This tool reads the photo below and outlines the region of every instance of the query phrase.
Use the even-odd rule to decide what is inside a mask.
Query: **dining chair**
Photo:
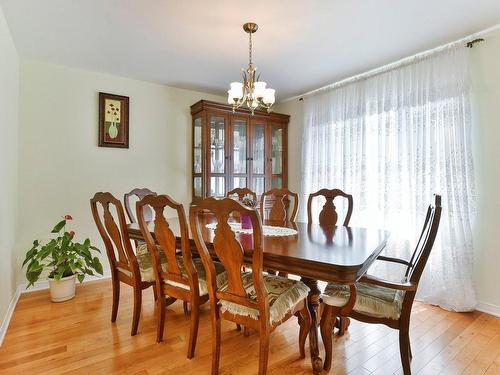
[[[190,207],[190,225],[193,237],[207,273],[207,283],[210,297],[212,332],[212,375],[218,374],[220,354],[221,330],[221,319],[225,319],[259,331],[260,337],[259,362],[259,375],[266,374],[269,353],[270,333],[279,325],[294,315],[298,317],[300,327],[299,332],[299,350],[301,358],[305,357],[305,341],[311,326],[311,318],[307,305],[308,288],[303,282],[272,275],[263,274],[263,246],[262,223],[257,211],[246,207],[234,200],[227,198],[221,200],[207,198]],[[251,217],[254,233],[235,236],[227,220],[234,211]],[[210,254],[203,234],[206,230],[202,213],[211,212],[217,221],[212,242],[213,253]],[[216,256],[222,263],[227,273],[227,281],[221,286],[217,286],[216,273],[212,256]],[[251,256],[252,272],[241,272],[245,255]]]
[[[152,191],[147,188],[135,188],[129,192],[124,195],[124,203],[127,214],[131,223],[137,223],[138,221],[135,215],[135,211],[131,204],[132,197],[136,197],[139,200],[149,195],[157,195],[157,193]],[[144,207],[143,212],[146,221],[151,221],[153,218],[153,213],[152,208]]]
[[[127,230],[127,225],[123,208],[121,202],[108,192],[97,192],[90,201],[91,208],[93,217],[105,246],[111,272],[113,292],[113,299],[111,321],[116,322],[119,303],[120,293],[120,281],[132,287],[134,291],[134,303],[131,333],[132,336],[137,334],[142,302],[142,291],[154,284],[155,280],[151,260],[151,256],[145,247],[134,254]]]
[[[286,221],[295,222],[297,217],[299,201],[298,198],[298,194],[291,191],[285,188],[274,188],[262,194],[260,205],[260,212],[263,218],[273,221]],[[280,270],[279,275],[284,277],[288,277],[288,273]],[[270,274],[276,274],[276,271],[272,269],[265,270]],[[293,205],[290,213],[290,198],[293,198]],[[272,201],[270,209],[266,204],[267,200]]]
[[[260,207],[262,218],[275,221],[288,221],[295,222],[297,216],[299,203],[298,198],[298,194],[285,188],[274,188],[262,194],[261,198]],[[272,201],[271,207],[266,207],[266,201],[268,200]],[[293,198],[293,204],[290,213],[290,198]]]
[[[199,321],[199,306],[209,300],[205,269],[200,258],[193,259],[189,243],[188,228],[183,206],[166,195],[149,195],[136,202],[136,209],[139,226],[152,258],[152,263],[155,280],[156,295],[157,335],[156,342],[161,342],[163,338],[165,319],[165,308],[177,300],[181,300],[191,305],[190,317],[191,321],[187,355],[189,359],[193,358],[195,351]],[[173,211],[179,223],[180,239],[180,254],[177,250],[176,237],[165,217],[165,213],[170,213]],[[218,262],[213,262],[215,269],[217,285],[221,285],[225,280],[225,273],[222,264]],[[152,222],[147,221],[143,211],[148,208],[152,209],[154,213],[154,218]],[[161,262],[162,257],[166,258],[166,262]]]
[[[361,278],[356,284],[348,285],[329,282],[321,298],[324,305],[321,321],[321,333],[326,353],[324,365],[325,370],[330,370],[332,359],[332,331],[335,317],[348,315],[357,320],[369,323],[383,324],[391,328],[399,330],[399,340],[400,354],[404,375],[411,374],[411,360],[412,356],[409,335],[409,326],[412,306],[422,273],[425,267],[434,243],[438,231],[441,214],[441,195],[434,195],[434,201],[429,206],[422,231],[414,251],[409,261],[380,255],[377,259],[384,261],[392,262],[406,266],[406,272],[401,282],[394,282],[367,275]],[[353,292],[356,298],[351,301],[350,296]]]
[[[313,222],[312,204],[314,199],[321,196],[325,198],[325,202],[318,216],[319,224],[323,226],[328,225],[336,226],[338,220],[338,216],[334,202],[335,197],[342,197],[347,199],[348,207],[346,215],[342,226],[348,226],[353,210],[353,198],[351,194],[347,194],[341,190],[337,189],[320,189],[319,191],[310,194],[308,200],[307,206],[308,224]]]
[[[235,188],[227,193],[226,197],[230,198],[236,196],[237,196],[240,201],[242,200],[245,195],[251,195],[255,202],[256,200],[257,202],[257,194],[248,188],[244,187],[245,188]]]
[[[348,206],[346,214],[344,219],[343,226],[348,226],[353,210],[353,198],[351,194],[348,194],[339,189],[328,189],[321,189],[314,193],[311,193],[308,198],[307,207],[308,223],[313,224],[313,201],[319,197],[324,197],[325,202],[318,216],[318,220],[320,225],[324,231],[332,231],[337,224],[338,216],[334,202],[334,198],[341,197],[347,199]],[[349,322],[348,318],[338,317],[338,322],[339,334],[343,335],[347,329]]]

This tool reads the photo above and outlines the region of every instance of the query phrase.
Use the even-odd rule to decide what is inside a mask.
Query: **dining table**
[[[312,367],[315,374],[321,373],[324,364],[319,353],[319,339],[318,335],[319,309],[321,301],[321,292],[318,281],[343,283],[350,286],[350,298],[346,305],[352,309],[356,298],[355,283],[366,273],[368,269],[381,253],[385,246],[390,233],[383,230],[357,227],[324,225],[312,223],[272,221],[263,220],[263,263],[264,269],[270,269],[300,276],[301,280],[310,288],[308,299],[308,306],[311,313],[312,323],[309,335],[309,343]],[[213,251],[212,241],[214,236],[215,217],[208,215],[202,219],[203,226],[202,231],[203,237],[209,251]],[[252,247],[252,234],[248,231],[236,231],[236,235],[243,247],[245,254],[245,258],[251,265]],[[127,230],[131,240],[145,240],[137,223],[128,224]],[[180,233],[179,222],[177,218],[168,220],[169,227],[175,235],[180,246]],[[196,246],[189,230],[190,244],[192,251],[196,252]],[[152,224],[150,232],[154,234]],[[350,313],[344,309],[346,316]]]

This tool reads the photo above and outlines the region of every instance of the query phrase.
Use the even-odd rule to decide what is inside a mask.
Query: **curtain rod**
[[[352,76],[342,80],[335,82],[296,96],[284,100],[281,102],[287,102],[293,100],[298,100],[302,101],[304,97],[308,96],[327,89],[332,89],[377,75],[397,68],[408,64],[449,48],[451,48],[464,43],[466,47],[471,48],[477,43],[484,41],[481,37],[500,28],[500,24],[498,24],[489,28],[462,38],[458,40],[413,55],[382,66],[357,75]]]

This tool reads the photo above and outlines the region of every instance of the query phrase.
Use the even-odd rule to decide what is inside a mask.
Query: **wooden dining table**
[[[298,233],[287,236],[264,236],[263,245],[263,264],[265,269],[270,269],[281,271],[300,276],[302,281],[310,288],[308,303],[312,319],[312,324],[309,336],[311,359],[314,374],[322,371],[323,363],[319,354],[318,331],[318,315],[321,291],[318,285],[318,281],[331,281],[350,285],[351,291],[351,297],[347,305],[354,305],[355,293],[355,283],[363,276],[385,247],[390,233],[382,230],[340,226],[322,226],[318,224],[264,221],[264,225],[283,227],[295,229]],[[252,243],[252,234],[237,233],[237,237],[245,251],[245,257],[251,265]],[[137,224],[133,223],[128,225],[128,233],[131,239],[138,240],[143,240],[142,234]],[[212,243],[214,231],[204,225],[203,236],[209,250],[213,249]],[[169,219],[168,223],[180,243],[179,232],[179,223],[177,219]],[[215,219],[211,215],[203,219],[204,224],[211,224]],[[196,252],[196,247],[190,232],[190,242],[192,249]]]

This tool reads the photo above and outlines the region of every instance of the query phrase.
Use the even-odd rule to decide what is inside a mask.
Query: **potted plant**
[[[39,279],[42,272],[48,271],[48,276],[51,299],[54,302],[62,302],[73,298],[75,294],[75,283],[76,277],[81,284],[86,275],[94,275],[94,271],[101,275],[103,274],[103,268],[97,256],[92,257],[92,251],[101,252],[98,248],[92,246],[88,238],[82,243],[74,241],[75,231],[66,231],[66,222],[72,220],[71,215],[66,215],[63,219],[55,225],[51,232],[58,235],[43,246],[38,240],[33,241],[33,246],[27,253],[24,261],[22,267],[27,266],[26,271],[26,277],[29,282],[27,288],[34,285]]]
[[[241,203],[246,206],[250,208],[255,209],[257,205],[257,203],[255,199],[254,200],[251,194],[245,194],[241,200]],[[240,220],[242,229],[252,229],[252,225],[251,218],[250,216],[242,213],[240,216]]]

